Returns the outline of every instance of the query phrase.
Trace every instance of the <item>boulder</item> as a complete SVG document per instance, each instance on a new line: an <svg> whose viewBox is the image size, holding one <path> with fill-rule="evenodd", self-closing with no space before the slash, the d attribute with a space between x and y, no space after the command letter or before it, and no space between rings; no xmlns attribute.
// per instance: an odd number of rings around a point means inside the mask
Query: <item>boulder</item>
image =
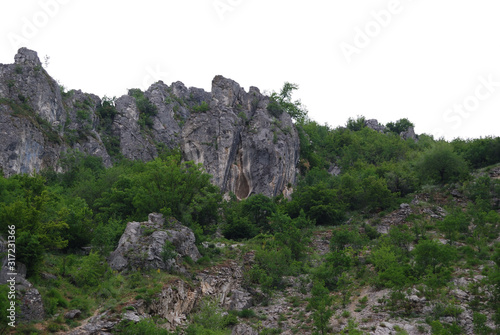
<svg viewBox="0 0 500 335"><path fill-rule="evenodd" d="M153 269L174 270L184 272L185 270L177 260L179 256L189 256L193 261L197 261L201 256L195 244L195 236L191 229L182 225L173 218L168 219L168 224L165 226L165 220L161 214L151 213L147 222L129 222L119 242L117 249L109 255L108 261L111 268L118 271L142 269ZM175 247L175 252L172 256L164 247L168 241Z"/></svg>
<svg viewBox="0 0 500 335"><path fill-rule="evenodd" d="M77 318L81 315L81 311L77 309L75 310L71 310L65 313L64 316L67 319L72 319Z"/></svg>

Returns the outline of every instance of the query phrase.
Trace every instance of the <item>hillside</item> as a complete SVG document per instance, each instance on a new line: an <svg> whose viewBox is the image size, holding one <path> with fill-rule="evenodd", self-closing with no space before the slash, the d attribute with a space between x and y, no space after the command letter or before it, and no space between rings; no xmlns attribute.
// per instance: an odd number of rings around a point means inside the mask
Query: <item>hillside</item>
<svg viewBox="0 0 500 335"><path fill-rule="evenodd" d="M309 119L303 106L291 97L297 86L286 82L281 91L265 97L255 87L246 92L235 82L217 75L210 93L181 84L154 83L145 93L134 88L118 99L101 98L79 91L64 91L43 69L35 52L21 48L13 65L0 65L0 216L0 252L4 254L0 276L0 331L7 334L242 334L500 334L500 138L456 139L450 142L415 133L412 122L404 118L384 125L361 116L347 120L344 126L332 128ZM9 236L15 236L16 300L9 298L10 255ZM10 325L8 307L15 303L15 328Z"/></svg>

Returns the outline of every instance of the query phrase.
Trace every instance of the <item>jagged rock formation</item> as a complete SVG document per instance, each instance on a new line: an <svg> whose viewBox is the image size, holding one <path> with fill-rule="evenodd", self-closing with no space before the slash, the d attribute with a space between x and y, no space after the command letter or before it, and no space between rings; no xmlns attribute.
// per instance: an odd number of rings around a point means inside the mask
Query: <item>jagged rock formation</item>
<svg viewBox="0 0 500 335"><path fill-rule="evenodd" d="M192 160L203 164L207 172L213 175L213 183L219 186L223 192L233 192L240 198L245 198L253 193L260 193L270 196L290 194L295 181L299 150L298 134L289 115L285 113L275 117L267 111L268 97L261 94L257 88L251 87L248 93L235 82L220 76L214 77L211 93L197 88L187 88L180 82L173 83L169 86L160 81L153 85L143 94L157 111L150 117L149 124L145 126L136 99L131 95L125 95L115 100L116 114L103 116L99 111L104 101L95 95L76 91L64 92L42 67L36 52L22 47L16 56L14 64L0 64L0 167L5 175L38 171L47 168L61 169L58 162L62 155L71 148L102 158L105 165L110 166L114 155L121 154L126 158L146 161L156 158L162 148L180 148L185 160Z"/></svg>
<svg viewBox="0 0 500 335"><path fill-rule="evenodd" d="M381 133L385 133L389 131L389 130L385 125L381 124L379 124L378 120L374 119L368 119L370 120L365 120L365 126L376 131ZM414 127L410 126L407 130L402 132L399 134L402 139L405 140L411 139L415 141L418 141L418 137L414 131Z"/></svg>
<svg viewBox="0 0 500 335"><path fill-rule="evenodd" d="M129 318L143 318L147 316L160 316L168 321L168 328L172 329L185 323L189 314L201 301L205 297L210 297L218 302L223 308L231 310L241 310L252 306L253 300L252 296L243 286L243 266L233 260L229 260L223 264L209 268L193 276L193 282L189 283L181 279L177 278L165 283L162 290L147 304L142 300L133 305L137 315L129 315ZM194 233L188 228L181 225L174 219L165 220L161 214L151 213L147 222L129 222L117 248L109 257L108 261L112 269L120 271L127 269L152 269L173 270L189 274L182 266L179 257L165 261L161 255L164 243L169 240L175 247L175 251L180 255L188 256L195 261L201 257L197 248L194 244ZM249 266L253 261L253 257L250 255L244 258L244 263Z"/></svg>
<svg viewBox="0 0 500 335"><path fill-rule="evenodd" d="M201 256L195 244L195 236L191 229L182 225L173 218L169 218L165 225L165 220L161 214L151 213L147 222L129 222L119 242L117 249L111 253L108 259L111 268L118 271L144 269L152 269L175 270L179 272L186 272L178 258L180 257L189 256L193 261L197 261ZM175 252L172 250L165 250L164 247L168 240L175 248Z"/></svg>
<svg viewBox="0 0 500 335"><path fill-rule="evenodd" d="M387 127L382 124L380 124L379 125L378 120L374 119L367 119L369 120L365 120L365 126L378 132L383 133L387 130Z"/></svg>
<svg viewBox="0 0 500 335"><path fill-rule="evenodd" d="M176 279L166 284L162 290L152 301L150 305L136 308L140 314L145 314L158 316L167 320L169 329L174 329L178 326L185 324L187 317L192 311L206 296L216 300L221 307L231 310L240 310L251 307L253 302L251 294L242 286L243 282L243 270L241 265L234 261L229 261L222 265L215 266L196 275L194 283L190 284L180 279Z"/></svg>

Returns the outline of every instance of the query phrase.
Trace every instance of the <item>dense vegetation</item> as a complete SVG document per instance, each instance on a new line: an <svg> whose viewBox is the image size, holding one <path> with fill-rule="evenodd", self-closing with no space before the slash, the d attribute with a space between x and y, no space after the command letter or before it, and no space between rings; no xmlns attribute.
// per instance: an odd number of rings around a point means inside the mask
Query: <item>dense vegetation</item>
<svg viewBox="0 0 500 335"><path fill-rule="evenodd" d="M301 149L300 178L290 199L254 195L244 200L224 199L200 165L182 161L178 151L165 152L151 162L129 161L119 157L113 167L106 169L99 158L84 155L77 151L68 153L61 162L65 172L43 171L32 176L18 175L8 178L0 177L0 231L5 232L11 223L17 226L17 259L27 265L29 279L40 288L48 315L53 316L65 309L78 308L88 317L99 305L114 309L123 300L136 296L151 299L158 290L157 284L171 277L168 273L151 273L149 282L139 273L123 276L112 272L103 259L115 248L128 220L144 221L152 211L176 218L195 232L197 245L212 239L218 228L226 239L243 241L255 251L255 264L247 271L248 285L261 288L264 302L286 286L285 277L305 275L313 282L308 307L313 313L313 326L319 334L326 334L328 320L335 310L345 308L355 288L364 285L391 288L393 293L386 306L395 313L410 316L412 312L403 292L410 287L421 286L429 298L436 298L450 279L455 268L476 269L481 264L489 284L494 287L494 297L486 305L473 300L478 334L489 334L482 310L487 308L497 312L495 322L500 325L500 250L496 244L500 220L498 204L492 201L500 196L500 183L486 175L487 168L500 162L500 137L446 142L422 134L418 141L402 140L398 134L413 125L406 119L387 124L387 133L381 133L364 126L364 118L349 119L345 127L332 128L309 120L291 99L290 92L296 87L290 84L281 93L273 95L269 113L292 112L297 120ZM374 227L382 217L412 200L416 194L426 194L431 199L442 199L448 214L443 220L429 220L422 214L411 214L406 225L394 226L383 236ZM225 334L241 315L225 314L212 301L205 301L187 329L187 334ZM331 230L330 250L319 262L309 247L313 232L327 228ZM121 325L116 332L135 334L169 333L158 330L154 320L145 320L135 324ZM131 91L139 106L141 125L146 129L152 125L151 117L156 113L140 91ZM428 320L435 334L460 334L458 323L442 325L437 316ZM225 255L201 248L205 257L191 267L192 272L223 259ZM446 200L452 190L459 190L468 200L463 204ZM110 103L105 101L99 111L102 118L112 120L114 113ZM63 328L64 319L55 316L46 327L52 332ZM441 313L454 315L460 312L444 305ZM356 334L356 325L350 321L345 333ZM92 252L84 257L80 253L81 247L92 246ZM54 273L57 279L47 279L46 272ZM329 173L336 166L341 172L337 175ZM446 245L436 240L444 236ZM76 326L76 321L67 321L69 326Z"/></svg>

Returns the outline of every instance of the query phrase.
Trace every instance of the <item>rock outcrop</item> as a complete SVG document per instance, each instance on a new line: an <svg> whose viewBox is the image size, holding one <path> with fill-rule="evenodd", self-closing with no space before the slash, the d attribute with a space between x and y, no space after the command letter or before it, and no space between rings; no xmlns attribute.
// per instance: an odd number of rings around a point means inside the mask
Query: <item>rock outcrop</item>
<svg viewBox="0 0 500 335"><path fill-rule="evenodd" d="M365 120L365 126L378 132L383 133L387 130L387 127L382 124L379 124L378 120L374 119L367 119L369 120Z"/></svg>
<svg viewBox="0 0 500 335"><path fill-rule="evenodd" d="M63 153L72 148L93 155L102 157L105 165L109 166L111 162L109 157L97 131L97 118L95 114L95 105L101 102L97 96L87 95L78 90L71 98L65 99L62 95L60 86L48 74L41 65L36 52L22 47L15 57L15 64L4 65L0 63L0 167L5 175L10 175L20 173L30 173L46 168L59 168L58 163Z"/></svg>
<svg viewBox="0 0 500 335"><path fill-rule="evenodd" d="M129 222L119 242L117 249L109 255L108 261L111 268L118 271L144 269L153 269L174 270L180 272L186 272L181 264L180 257L190 257L193 261L197 261L201 256L195 244L195 236L191 229L180 224L179 222L172 218L165 220L161 214L151 213L147 222ZM168 249L169 245L173 246L176 250Z"/></svg>
<svg viewBox="0 0 500 335"><path fill-rule="evenodd" d="M253 302L251 294L243 287L243 270L241 265L234 261L228 261L227 263L215 266L197 274L193 283L189 284L182 280L176 279L166 284L162 291L152 300L151 304L144 309L150 315L158 316L167 320L169 329L174 329L178 326L185 324L187 317L195 307L199 305L204 298L214 299L221 307L230 310L241 310L251 307Z"/></svg>
<svg viewBox="0 0 500 335"><path fill-rule="evenodd" d="M208 173L212 174L214 183L221 187L223 192L232 191L240 200L254 193L260 193L270 196L281 194L288 195L291 191L290 185L295 183L296 166L299 155L298 135L290 117L284 113L277 118L270 115L266 109L268 98L262 95L257 88L252 87L247 94L236 82L217 75L212 83L212 95L210 103L210 110L204 113L194 113L188 120L182 131L181 147L186 160L192 160L198 163L203 163Z"/></svg>
<svg viewBox="0 0 500 335"><path fill-rule="evenodd" d="M22 47L16 56L14 64L0 64L0 167L7 176L19 173L30 173L47 168L53 168L60 171L59 160L64 153L71 149L102 158L105 167L112 165L112 156L120 154L129 159L146 161L156 158L164 148L170 149L181 148L184 159L203 163L205 170L213 176L213 183L220 187L223 192L233 192L239 198L245 198L254 193L260 193L270 196L291 194L296 176L296 167L299 156L299 141L297 132L289 115L285 113L273 117L267 110L268 98L253 86L248 93L234 81L220 76L214 77L211 93L197 88L187 88L182 82L174 82L169 86L160 81L154 84L143 94L156 111L149 116L147 126L134 94L121 96L114 103L117 112L112 115L102 115L98 112L104 101L97 96L76 90L65 92L49 75L42 66L36 52Z"/></svg>

